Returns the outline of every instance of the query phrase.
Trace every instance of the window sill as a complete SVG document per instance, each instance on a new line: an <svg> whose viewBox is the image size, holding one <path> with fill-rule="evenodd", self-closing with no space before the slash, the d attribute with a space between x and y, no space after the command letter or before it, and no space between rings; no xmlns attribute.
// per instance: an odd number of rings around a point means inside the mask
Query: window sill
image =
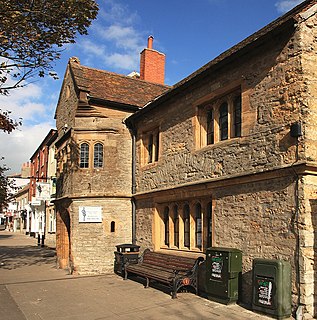
<svg viewBox="0 0 317 320"><path fill-rule="evenodd" d="M198 257L203 255L204 257L205 255L206 254L202 251L196 251L187 249L169 248L162 247L157 251L164 253L169 253L174 255L185 256L194 257L192 256Z"/></svg>
<svg viewBox="0 0 317 320"><path fill-rule="evenodd" d="M228 145L242 142L242 141L246 139L243 137L234 137L236 138L232 138L225 140L219 141L213 144L211 144L201 147L196 147L194 153L198 153L203 152L216 148L221 148Z"/></svg>
<svg viewBox="0 0 317 320"><path fill-rule="evenodd" d="M145 164L141 166L141 170L148 170L152 168L157 166L158 162L157 160L156 162Z"/></svg>

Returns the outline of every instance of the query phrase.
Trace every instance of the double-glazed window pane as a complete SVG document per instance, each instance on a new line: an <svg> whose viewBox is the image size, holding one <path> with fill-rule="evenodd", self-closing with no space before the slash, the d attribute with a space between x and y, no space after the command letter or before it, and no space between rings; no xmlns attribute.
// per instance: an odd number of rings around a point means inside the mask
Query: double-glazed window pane
<svg viewBox="0 0 317 320"><path fill-rule="evenodd" d="M178 208L176 204L174 207L173 217L174 231L174 245L175 247L179 247L179 221Z"/></svg>
<svg viewBox="0 0 317 320"><path fill-rule="evenodd" d="M206 241L207 248L212 246L212 204L210 201L207 206L207 222L206 220L207 226L207 243Z"/></svg>
<svg viewBox="0 0 317 320"><path fill-rule="evenodd" d="M167 207L165 207L164 212L164 226L165 230L164 235L164 244L168 246L169 246L169 208Z"/></svg>
<svg viewBox="0 0 317 320"><path fill-rule="evenodd" d="M195 219L195 239L196 247L200 249L202 248L202 213L201 206L199 203L196 206Z"/></svg>
<svg viewBox="0 0 317 320"><path fill-rule="evenodd" d="M86 143L82 143L80 146L80 168L88 168L89 166L89 145Z"/></svg>
<svg viewBox="0 0 317 320"><path fill-rule="evenodd" d="M160 133L156 132L148 135L147 148L147 157L148 157L147 161L148 163L152 163L158 161L159 155L159 134Z"/></svg>
<svg viewBox="0 0 317 320"><path fill-rule="evenodd" d="M188 205L185 205L184 208L184 247L190 248L190 210Z"/></svg>
<svg viewBox="0 0 317 320"><path fill-rule="evenodd" d="M148 163L152 163L153 161L153 134L150 134L148 140Z"/></svg>
<svg viewBox="0 0 317 320"><path fill-rule="evenodd" d="M103 167L103 145L100 143L98 143L94 145L94 168L99 168Z"/></svg>
<svg viewBox="0 0 317 320"><path fill-rule="evenodd" d="M234 116L234 137L240 137L241 135L241 97L240 95L236 97L235 98L233 104L234 113L233 118Z"/></svg>
<svg viewBox="0 0 317 320"><path fill-rule="evenodd" d="M214 113L212 109L207 111L207 145L215 143L214 142Z"/></svg>
<svg viewBox="0 0 317 320"><path fill-rule="evenodd" d="M221 104L219 111L219 124L220 136L220 140L224 140L228 139L228 104L225 102Z"/></svg>

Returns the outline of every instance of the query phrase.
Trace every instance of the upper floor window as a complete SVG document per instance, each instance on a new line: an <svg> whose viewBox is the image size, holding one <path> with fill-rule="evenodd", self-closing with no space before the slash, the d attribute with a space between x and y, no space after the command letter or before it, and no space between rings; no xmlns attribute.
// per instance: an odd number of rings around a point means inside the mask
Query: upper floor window
<svg viewBox="0 0 317 320"><path fill-rule="evenodd" d="M238 95L234 98L233 103L233 123L234 129L233 131L234 137L240 137L241 135L241 122L242 124L241 117L241 95Z"/></svg>
<svg viewBox="0 0 317 320"><path fill-rule="evenodd" d="M153 163L158 161L159 157L159 131L160 130L156 129L149 132L143 134L142 140L143 144L142 159L142 163L144 164L148 164Z"/></svg>
<svg viewBox="0 0 317 320"><path fill-rule="evenodd" d="M228 104L227 102L223 102L220 107L219 110L219 136L220 140L227 140L228 138Z"/></svg>
<svg viewBox="0 0 317 320"><path fill-rule="evenodd" d="M103 166L103 145L100 143L96 143L94 146L94 168L102 168Z"/></svg>
<svg viewBox="0 0 317 320"><path fill-rule="evenodd" d="M80 168L88 168L89 166L89 145L86 143L82 143L80 146Z"/></svg>
<svg viewBox="0 0 317 320"><path fill-rule="evenodd" d="M197 116L199 124L197 134L197 144L199 148L232 138L241 136L242 130L242 109L241 92L240 89L215 99L203 105L198 108L198 116Z"/></svg>

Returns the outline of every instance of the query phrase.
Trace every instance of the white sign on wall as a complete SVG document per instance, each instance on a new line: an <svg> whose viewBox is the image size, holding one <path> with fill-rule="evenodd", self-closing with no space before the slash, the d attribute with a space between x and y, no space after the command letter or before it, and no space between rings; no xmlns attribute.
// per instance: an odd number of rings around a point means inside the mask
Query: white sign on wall
<svg viewBox="0 0 317 320"><path fill-rule="evenodd" d="M38 182L36 184L36 199L39 200L50 200L50 183Z"/></svg>
<svg viewBox="0 0 317 320"><path fill-rule="evenodd" d="M79 207L79 221L80 223L87 222L102 222L102 207L84 206L86 207Z"/></svg>

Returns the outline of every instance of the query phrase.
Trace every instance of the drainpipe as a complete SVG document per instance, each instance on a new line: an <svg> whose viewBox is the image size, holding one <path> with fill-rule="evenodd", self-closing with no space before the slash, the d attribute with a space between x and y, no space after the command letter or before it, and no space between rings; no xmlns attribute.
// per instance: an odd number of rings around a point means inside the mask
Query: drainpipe
<svg viewBox="0 0 317 320"><path fill-rule="evenodd" d="M132 195L131 201L132 207L132 244L136 245L136 205L134 196L133 196L136 192L136 130L133 124L129 119L125 119L124 122L128 129L129 129L132 139L132 191L131 189Z"/></svg>
<svg viewBox="0 0 317 320"><path fill-rule="evenodd" d="M132 139L132 200L131 198L132 204L132 243L136 245L136 207L134 195L136 191L136 143L136 131L135 129L131 129Z"/></svg>

